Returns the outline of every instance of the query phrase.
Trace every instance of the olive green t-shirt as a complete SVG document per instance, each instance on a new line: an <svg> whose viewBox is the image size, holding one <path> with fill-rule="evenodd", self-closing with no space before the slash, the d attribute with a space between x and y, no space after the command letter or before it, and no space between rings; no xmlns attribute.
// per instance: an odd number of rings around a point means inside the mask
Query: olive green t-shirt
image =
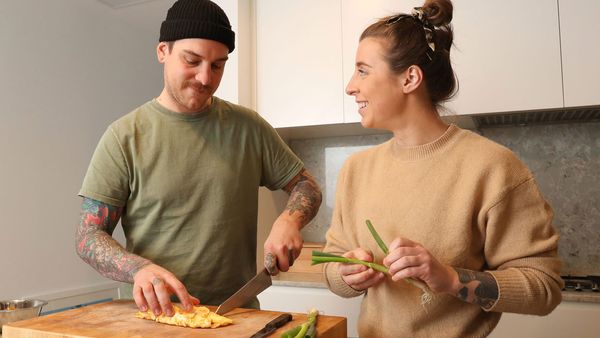
<svg viewBox="0 0 600 338"><path fill-rule="evenodd" d="M258 188L263 185L272 190L283 188L303 168L303 164L281 139L273 128L254 111L214 97L211 106L198 114L183 114L170 111L153 99L110 125L102 137L94 153L79 195L124 208L121 221L126 239L126 250L148 259L172 272L183 282L190 293L200 299L203 304L218 305L256 274L257 220Z"/></svg>

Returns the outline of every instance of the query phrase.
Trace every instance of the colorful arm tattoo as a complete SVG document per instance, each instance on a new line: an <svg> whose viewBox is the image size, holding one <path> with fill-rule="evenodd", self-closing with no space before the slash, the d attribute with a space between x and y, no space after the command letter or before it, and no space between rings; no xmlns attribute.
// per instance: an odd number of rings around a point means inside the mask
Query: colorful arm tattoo
<svg viewBox="0 0 600 338"><path fill-rule="evenodd" d="M466 269L454 268L458 274L459 282L462 284L456 296L463 301L476 304L487 310L493 306L499 297L499 292L497 283L493 276L489 273L469 270Z"/></svg>
<svg viewBox="0 0 600 338"><path fill-rule="evenodd" d="M311 220L314 218L318 211L322 200L321 190L315 180L306 169L301 169L303 170L289 182L284 189L290 196L285 209L292 215L297 212L299 214L302 226L306 225Z"/></svg>
<svg viewBox="0 0 600 338"><path fill-rule="evenodd" d="M133 277L138 270L142 267L152 263L141 257L128 252L115 240L111 236L120 218L123 208L114 206L95 200L88 198L84 198L82 205L81 218L76 234L76 249L78 254L81 258L104 276L119 281L133 283Z"/></svg>

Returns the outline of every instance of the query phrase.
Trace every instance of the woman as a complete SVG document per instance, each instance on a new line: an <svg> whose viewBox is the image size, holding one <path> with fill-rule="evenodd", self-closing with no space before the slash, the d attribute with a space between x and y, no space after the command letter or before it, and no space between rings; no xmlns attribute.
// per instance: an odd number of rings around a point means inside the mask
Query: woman
<svg viewBox="0 0 600 338"><path fill-rule="evenodd" d="M358 327L360 337L480 337L488 335L498 323L502 312L511 312L544 315L550 313L561 301L560 261L557 255L558 236L551 224L552 210L541 195L531 173L511 151L476 134L445 123L439 117L437 107L455 93L456 83L449 56L453 36L450 25L453 7L449 0L432 0L410 14L400 14L382 19L367 28L362 34L356 56L356 70L345 91L356 98L363 127L390 130L394 136L388 142L354 155L348 159L339 175L335 209L325 251L383 264L389 268L389 275L358 265L328 263L324 270L329 288L343 298L364 295ZM367 219L371 220L382 238L389 245L389 255L383 253L365 225ZM434 296L430 303L421 304L421 289L404 281L408 277L425 283Z"/></svg>

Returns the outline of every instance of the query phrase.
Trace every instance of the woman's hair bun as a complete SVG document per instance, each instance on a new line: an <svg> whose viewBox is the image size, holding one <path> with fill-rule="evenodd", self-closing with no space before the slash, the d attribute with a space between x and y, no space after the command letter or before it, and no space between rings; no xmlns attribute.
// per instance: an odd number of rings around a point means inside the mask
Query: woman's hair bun
<svg viewBox="0 0 600 338"><path fill-rule="evenodd" d="M422 8L425 16L428 22L434 26L440 26L447 25L451 22L453 13L453 6L450 0L426 0Z"/></svg>

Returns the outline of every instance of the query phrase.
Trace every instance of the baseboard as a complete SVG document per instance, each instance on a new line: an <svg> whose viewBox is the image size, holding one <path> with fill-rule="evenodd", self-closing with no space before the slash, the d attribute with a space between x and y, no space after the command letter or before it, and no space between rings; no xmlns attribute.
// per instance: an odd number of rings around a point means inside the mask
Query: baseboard
<svg viewBox="0 0 600 338"><path fill-rule="evenodd" d="M29 299L39 299L47 301L48 303L42 310L42 314L56 312L108 300L119 299L119 287L121 283L112 281L87 286L48 293L28 296Z"/></svg>

